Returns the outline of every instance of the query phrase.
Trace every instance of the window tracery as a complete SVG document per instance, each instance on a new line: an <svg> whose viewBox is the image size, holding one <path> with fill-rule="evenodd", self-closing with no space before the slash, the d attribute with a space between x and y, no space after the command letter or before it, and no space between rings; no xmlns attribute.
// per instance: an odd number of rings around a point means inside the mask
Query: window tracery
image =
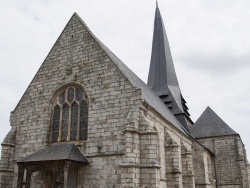
<svg viewBox="0 0 250 188"><path fill-rule="evenodd" d="M88 120L88 105L86 97L84 92L82 88L75 86L69 86L60 92L57 96L54 102L53 108L52 119L52 142L68 141L83 140L87 140Z"/></svg>

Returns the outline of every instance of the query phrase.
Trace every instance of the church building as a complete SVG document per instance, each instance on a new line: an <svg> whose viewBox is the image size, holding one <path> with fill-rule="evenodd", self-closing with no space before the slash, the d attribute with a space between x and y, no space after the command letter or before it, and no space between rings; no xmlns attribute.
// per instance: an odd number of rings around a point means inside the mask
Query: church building
<svg viewBox="0 0 250 188"><path fill-rule="evenodd" d="M239 134L231 128L208 106L196 122L192 121L178 82L168 40L161 15L157 4L155 14L153 40L150 66L147 85L100 41L96 37L78 15L74 13L47 56L16 107L10 114L10 123L11 129L2 142L2 147L0 165L0 188L133 188L250 188L250 170L245 148Z"/></svg>

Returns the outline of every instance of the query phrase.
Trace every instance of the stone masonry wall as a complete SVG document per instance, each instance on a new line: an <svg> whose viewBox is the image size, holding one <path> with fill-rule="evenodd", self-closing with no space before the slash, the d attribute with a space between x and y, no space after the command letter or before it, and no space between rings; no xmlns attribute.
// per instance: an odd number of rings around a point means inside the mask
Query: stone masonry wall
<svg viewBox="0 0 250 188"><path fill-rule="evenodd" d="M152 110L144 106L143 111L145 111L141 113L140 129L141 133L140 140L141 138L141 164L151 165L155 169L154 176L145 176L145 173L150 173L149 169L146 171L141 171L141 186L148 186L166 188L164 187L171 188L194 187L193 169L192 148L192 141L168 122L163 119ZM156 182L155 184L148 184L142 182L148 181L148 178ZM182 153L181 149L181 145L185 145L185 149ZM148 177L144 181L142 177ZM145 136L146 133L150 134L150 136ZM182 163L185 167L183 168ZM151 172L153 169L151 167Z"/></svg>
<svg viewBox="0 0 250 188"><path fill-rule="evenodd" d="M121 177L123 173L122 170L123 170L119 165L121 164L122 160L122 156L116 155L118 156L106 156L108 155L101 157L94 157L88 158L90 164L81 168L81 170L79 174L79 188L90 188L97 187L95 188L104 187L110 187L119 188L121 185Z"/></svg>
<svg viewBox="0 0 250 188"><path fill-rule="evenodd" d="M248 162L244 156L244 148L243 144L238 135L233 135L231 136L224 136L220 137L208 138L199 139L200 142L214 152L215 156L215 171L217 178L217 184L219 188L233 188L231 187L238 188L249 188L248 178L247 167Z"/></svg>
<svg viewBox="0 0 250 188"><path fill-rule="evenodd" d="M249 183L250 181L250 165L248 163L247 168L248 180Z"/></svg>
<svg viewBox="0 0 250 188"><path fill-rule="evenodd" d="M214 166L213 161L213 157L211 153L204 149L198 142L194 143L193 156L194 165L195 183L195 187L198 188L211 188L216 187L215 182Z"/></svg>
<svg viewBox="0 0 250 188"><path fill-rule="evenodd" d="M1 156L0 165L0 187L7 187L12 184L11 183L13 178L14 166L14 158L15 148L16 138L15 140L16 134L16 130L14 126L13 127L14 121L13 114L11 113L10 121L11 129L3 141L2 146Z"/></svg>
<svg viewBox="0 0 250 188"><path fill-rule="evenodd" d="M124 153L124 136L122 133L128 115L139 108L141 94L139 90L132 85L102 49L79 19L77 15L73 15L66 27L48 55L14 111L15 115L15 126L17 131L15 153L14 159L17 160L31 154L47 145L48 145L51 116L51 102L54 96L53 95L57 89L64 85L76 84L81 85L85 88L89 101L89 123L88 140L84 141L74 142L84 154L93 164L93 168L96 166L94 161L100 161L99 168L105 169L107 167L107 156L110 156L109 160L112 160L112 156L118 156L118 161L121 160L119 156ZM109 175L113 177L112 183L116 184L120 184L120 169L111 167ZM101 187L108 187L107 182L103 180L103 171L99 170L95 170L96 174L95 182ZM16 187L17 166L15 166L15 172L11 187ZM81 172L87 180L93 178L92 174L85 173ZM90 186L89 181L84 181L84 187Z"/></svg>

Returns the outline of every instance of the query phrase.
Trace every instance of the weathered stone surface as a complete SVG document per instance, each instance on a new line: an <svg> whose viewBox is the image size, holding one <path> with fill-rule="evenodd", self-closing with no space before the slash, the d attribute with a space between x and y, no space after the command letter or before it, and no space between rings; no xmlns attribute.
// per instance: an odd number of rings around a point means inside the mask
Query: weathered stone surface
<svg viewBox="0 0 250 188"><path fill-rule="evenodd" d="M248 163L243 143L238 135L232 135L230 136L226 136L210 138L206 138L198 139L201 143L214 153L215 170L217 183L218 187L238 187L247 188L249 187L248 172Z"/></svg>

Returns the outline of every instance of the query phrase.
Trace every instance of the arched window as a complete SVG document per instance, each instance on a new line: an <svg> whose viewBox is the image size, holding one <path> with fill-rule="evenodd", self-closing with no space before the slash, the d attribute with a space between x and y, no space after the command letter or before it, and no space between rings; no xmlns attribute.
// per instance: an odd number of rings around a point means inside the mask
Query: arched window
<svg viewBox="0 0 250 188"><path fill-rule="evenodd" d="M54 101L52 117L52 142L68 141L81 140L87 140L88 120L88 105L86 97L84 91L80 87L74 86L69 86L60 92Z"/></svg>

